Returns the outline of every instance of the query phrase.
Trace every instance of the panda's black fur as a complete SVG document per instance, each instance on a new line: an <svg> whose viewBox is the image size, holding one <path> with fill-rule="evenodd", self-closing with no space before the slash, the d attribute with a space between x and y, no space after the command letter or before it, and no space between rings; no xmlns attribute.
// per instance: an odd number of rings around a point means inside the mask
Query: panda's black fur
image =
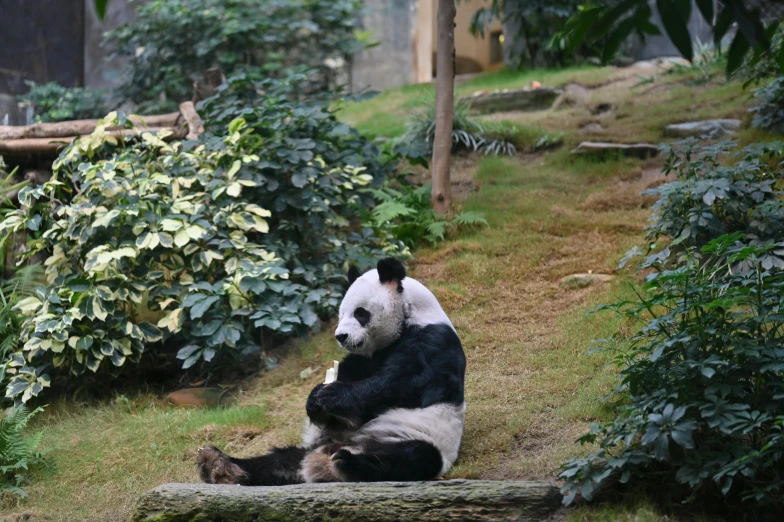
<svg viewBox="0 0 784 522"><path fill-rule="evenodd" d="M200 476L205 482L251 485L280 485L304 482L359 481L407 481L436 479L450 468L456 458L463 426L465 356L456 332L433 295L419 283L405 276L405 269L399 261L389 258L379 262L376 270L361 277L361 288L355 282L361 276L354 268L348 273L351 286L341 306L341 319L335 336L351 351L340 364L336 383L316 385L307 400L308 425L302 446L275 449L263 456L247 459L229 457L212 446L200 449L198 460ZM362 337L365 327L396 338L384 347L373 347L374 338ZM384 313L399 318L400 324L382 324ZM352 302L362 303L382 317L373 322L372 313L363 307L353 307ZM406 317L391 314L402 306ZM353 318L359 308L365 321ZM382 303L369 302L376 294Z"/></svg>

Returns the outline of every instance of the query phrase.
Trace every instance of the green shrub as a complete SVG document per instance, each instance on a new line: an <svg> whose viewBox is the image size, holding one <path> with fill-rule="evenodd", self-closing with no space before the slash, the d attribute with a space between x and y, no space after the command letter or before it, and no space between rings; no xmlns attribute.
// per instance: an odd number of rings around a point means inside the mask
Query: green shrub
<svg viewBox="0 0 784 522"><path fill-rule="evenodd" d="M653 208L652 224L647 228L646 236L653 246L661 236L672 238L668 248L657 254L661 258L676 255L687 247L695 247L697 252L710 241L724 234L742 232L755 243L766 245L779 240L784 232L784 203L781 190L784 171L779 164L784 154L781 143L755 144L731 153L735 142L725 141L699 149L698 140L692 138L670 145L664 145L663 149L668 155L664 169L665 174L676 174L676 180L643 193L657 195L659 199ZM773 266L784 267L783 256L772 252L766 257L764 269Z"/></svg>
<svg viewBox="0 0 784 522"><path fill-rule="evenodd" d="M718 237L700 250L709 259L700 263L691 258L676 268L660 271L650 276L637 301L617 303L609 308L642 326L628 341L607 343L621 369L622 383L615 393L628 393L631 401L613 422L591 426L591 432L578 439L582 443L599 443L599 451L564 464L560 477L566 481L563 489L568 504L579 491L589 501L596 489L616 481L639 480L661 493L680 483L704 495L719 493L761 502L780 502L783 484L779 471L784 463L784 364L781 359L784 342L784 317L781 312L784 289L784 271L765 270L761 261L775 246L760 247L738 244L741 234ZM726 262L747 264L747 271L730 270Z"/></svg>
<svg viewBox="0 0 784 522"><path fill-rule="evenodd" d="M43 453L36 451L42 436L40 432L26 437L24 431L31 418L43 409L39 408L31 412L24 407L8 410L5 414L0 414L0 492L5 492L21 496L27 496L22 487L26 479L26 474L29 469L44 462Z"/></svg>
<svg viewBox="0 0 784 522"><path fill-rule="evenodd" d="M382 190L373 190L373 194L381 202L372 209L371 218L375 227L387 230L409 247L413 247L425 241L434 246L445 239L448 234L457 232L461 228L488 225L482 214L474 212L463 212L448 216L439 216L433 211L431 201L431 186L412 187L405 185L399 189L387 187Z"/></svg>
<svg viewBox="0 0 784 522"><path fill-rule="evenodd" d="M6 396L22 403L37 395L49 382L48 370L82 375L86 370L118 373L127 362L138 362L145 351L160 346L175 347L185 369L199 362L244 355L268 348L280 337L309 331L337 310L349 262L365 267L382 255L406 255L406 249L387 234L358 226L359 215L373 198L362 189L384 175L384 170L369 171L361 163L376 149L335 118L324 105L296 102L275 93L275 85L270 83L264 101L237 109L245 118L232 118L226 134L212 124L202 143L166 144L157 136L144 131L139 138L120 142L104 133L107 125L131 125L113 113L93 134L70 145L55 163L53 180L36 189L25 189L19 197L33 211L13 213L0 225L0 229L17 230L34 220L45 232L32 248L52 251L46 262L49 285L16 305L26 316L23 333L24 349L5 360L8 381ZM226 101L215 98L204 105L208 114L236 114L233 92L225 91Z"/></svg>
<svg viewBox="0 0 784 522"><path fill-rule="evenodd" d="M781 134L784 133L784 76L779 76L765 86L754 90L754 96L757 102L749 111L753 113L752 126L769 132Z"/></svg>
<svg viewBox="0 0 784 522"><path fill-rule="evenodd" d="M283 79L270 78L256 71L249 71L230 76L225 84L219 87L216 95L199 103L197 108L204 118L206 133L204 139L209 141L222 134L233 119L240 117L244 119L249 127L265 141L265 148L270 155L268 168L280 167L286 170L298 190L301 176L292 177L297 168L305 167L300 156L307 157L310 153L304 152L299 155L290 154L285 150L293 148L321 156L328 164L341 163L366 167L373 175L373 185L378 187L394 168L394 158L385 155L368 139L359 134L354 128L337 120L333 109L335 98L342 95L341 91L313 92L310 86L312 75L307 68L296 67ZM314 146L310 148L310 142L302 143L293 140L313 140ZM365 195L366 201L371 202L370 195Z"/></svg>
<svg viewBox="0 0 784 522"><path fill-rule="evenodd" d="M192 98L194 80L199 80L208 68L218 66L228 75L248 67L263 67L268 75L281 76L281 70L294 65L309 65L318 69L318 80L323 88L334 83L335 77L345 71L353 55L363 47L357 28L357 12L361 4L359 0L153 0L138 7L135 21L108 33L108 43L113 49L113 55L126 60L125 79L120 91L124 97L142 105L146 110L152 103L162 110L161 101L174 107L178 102Z"/></svg>
<svg viewBox="0 0 784 522"><path fill-rule="evenodd" d="M19 301L33 295L36 288L44 282L44 268L40 265L35 264L19 268L9 280L0 281L0 361L4 360L18 349L22 330L23 316L14 308ZM0 367L0 382L4 381L3 369Z"/></svg>
<svg viewBox="0 0 784 522"><path fill-rule="evenodd" d="M782 144L752 145L734 153L730 166L719 163L730 147L726 142L697 151L690 139L680 151L671 150L665 171L677 171L681 178L662 187L648 238L666 237L672 240L669 247L648 256L641 266L652 270L636 300L601 307L613 310L640 328L629 338L617 335L598 344L615 355L623 381L614 393L624 403L616 420L592 428L579 442L599 445L599 449L585 458L574 459L561 466L567 504L579 493L590 501L596 490L618 481L624 483L634 479L659 494L685 496L682 485L688 486L688 496L723 496L765 505L781 504L784 481L779 474L784 461L784 365L781 361L784 343L784 271L782 231Z"/></svg>
<svg viewBox="0 0 784 522"><path fill-rule="evenodd" d="M784 74L784 69L782 69L781 53L784 46L784 27L780 24L777 26L771 26L775 31L770 40L770 47L768 52L760 53L747 53L741 66L733 73L733 77L744 81L746 85L756 83L756 84L767 81L777 76Z"/></svg>
<svg viewBox="0 0 784 522"><path fill-rule="evenodd" d="M27 82L31 89L25 94L18 96L18 100L30 104L34 109L36 122L54 122L81 119L90 119L103 117L107 113L108 109L104 95L99 92L85 88L75 87L65 87L54 82L38 85L32 82Z"/></svg>

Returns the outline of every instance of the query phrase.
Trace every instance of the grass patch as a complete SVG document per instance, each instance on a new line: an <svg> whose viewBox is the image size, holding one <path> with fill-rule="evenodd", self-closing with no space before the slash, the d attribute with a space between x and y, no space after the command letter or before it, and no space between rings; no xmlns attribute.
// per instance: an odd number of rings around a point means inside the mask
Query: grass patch
<svg viewBox="0 0 784 522"><path fill-rule="evenodd" d="M433 84L418 84L405 86L398 89L385 91L370 99L360 102L344 103L337 108L341 119L356 127L359 132L371 137L383 136L388 138L400 136L406 132L406 119L399 116L408 113L419 106L434 102L435 92Z"/></svg>
<svg viewBox="0 0 784 522"><path fill-rule="evenodd" d="M373 137L393 138L403 135L406 130L407 117L423 105L433 104L435 99L435 88L433 83L411 85L385 91L373 98L360 102L343 103L338 108L341 119L355 126L361 133ZM465 95L481 90L525 87L535 80L547 85L559 86L568 83L578 81L587 85L595 85L603 83L617 73L614 68L599 68L591 66L581 66L560 70L504 71L482 75L456 87L456 95Z"/></svg>
<svg viewBox="0 0 784 522"><path fill-rule="evenodd" d="M207 443L235 446L268 428L269 423L263 407L246 405L208 410L173 408L154 396L145 394L130 398L118 395L114 400L93 405L80 405L61 400L49 406L33 428L44 432L42 446L51 450L50 466L35 473L27 490L31 500L18 503L13 499L6 499L5 509L17 509L57 520L126 520L136 496L155 485L168 482L192 482L196 479L195 460L197 447Z"/></svg>
<svg viewBox="0 0 784 522"><path fill-rule="evenodd" d="M457 86L456 90L458 94L468 94L480 90L513 89L528 87L534 80L545 86L559 86L576 81L585 86L594 86L603 84L615 75L615 69L611 67L599 67L591 65L580 65L564 69L506 70L481 75Z"/></svg>

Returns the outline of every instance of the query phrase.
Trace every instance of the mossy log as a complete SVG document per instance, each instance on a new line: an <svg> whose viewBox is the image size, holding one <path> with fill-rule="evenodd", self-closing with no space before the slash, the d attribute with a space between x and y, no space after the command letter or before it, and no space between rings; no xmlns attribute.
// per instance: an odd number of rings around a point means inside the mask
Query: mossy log
<svg viewBox="0 0 784 522"><path fill-rule="evenodd" d="M308 484L274 487L251 487L198 484L165 484L143 494L136 504L132 522L209 522L314 521L347 522L360 520L374 522L414 520L424 522L485 521L537 521L545 519L560 505L561 496L556 486L548 482L528 481L449 480L445 481L403 483L354 483Z"/></svg>
<svg viewBox="0 0 784 522"><path fill-rule="evenodd" d="M0 153L11 154L54 154L81 136L69 136L71 137L51 138L29 138L14 140L0 140ZM157 127L155 128L127 129L117 130L107 130L105 135L117 138L123 137L128 138L144 132L151 132L170 131L171 133L163 141L171 141L181 139L186 137L187 129L183 127Z"/></svg>
<svg viewBox="0 0 784 522"><path fill-rule="evenodd" d="M27 126L0 126L0 154L17 155L35 155L56 154L63 148L79 137L89 135L94 132L99 120L74 120L54 123L39 123ZM185 102L180 105L180 112L160 115L138 116L133 115L128 118L134 123L134 129L108 127L105 135L119 138L132 136L139 132L158 132L166 130L172 133L163 140L197 139L200 134L204 132L204 126L192 102Z"/></svg>
<svg viewBox="0 0 784 522"><path fill-rule="evenodd" d="M74 136L89 135L95 130L99 120L93 119L89 120L77 120L49 123L37 123L26 126L6 126L0 125L0 141L29 139L34 138L67 138L71 140ZM170 114L142 116L133 115L128 117L136 127L143 129L155 129L163 127L174 127L179 126L181 115L178 111ZM112 127L107 130L119 130Z"/></svg>

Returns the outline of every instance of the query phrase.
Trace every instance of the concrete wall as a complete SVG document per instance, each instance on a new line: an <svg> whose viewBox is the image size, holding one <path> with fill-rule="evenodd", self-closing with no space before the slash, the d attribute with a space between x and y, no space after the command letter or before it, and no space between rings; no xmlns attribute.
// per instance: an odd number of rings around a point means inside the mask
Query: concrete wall
<svg viewBox="0 0 784 522"><path fill-rule="evenodd" d="M414 38L417 15L417 0L365 0L365 11L362 16L361 24L365 30L372 30L373 38L381 44L356 55L352 73L352 87L356 90L365 88L382 89L397 87L414 81Z"/></svg>
<svg viewBox="0 0 784 522"><path fill-rule="evenodd" d="M55 81L66 86L81 86L83 73L82 52L83 0L0 0L0 93L13 95L25 93L29 89L24 81L32 81L39 84Z"/></svg>
<svg viewBox="0 0 784 522"><path fill-rule="evenodd" d="M137 0L133 2L126 0L109 0L104 21L99 20L94 10L94 0L84 0L85 21L84 32L84 78L85 86L92 88L111 89L117 87L120 83L120 73L123 63L117 59L108 60L109 50L102 46L104 33L134 20L135 9L147 0Z"/></svg>

